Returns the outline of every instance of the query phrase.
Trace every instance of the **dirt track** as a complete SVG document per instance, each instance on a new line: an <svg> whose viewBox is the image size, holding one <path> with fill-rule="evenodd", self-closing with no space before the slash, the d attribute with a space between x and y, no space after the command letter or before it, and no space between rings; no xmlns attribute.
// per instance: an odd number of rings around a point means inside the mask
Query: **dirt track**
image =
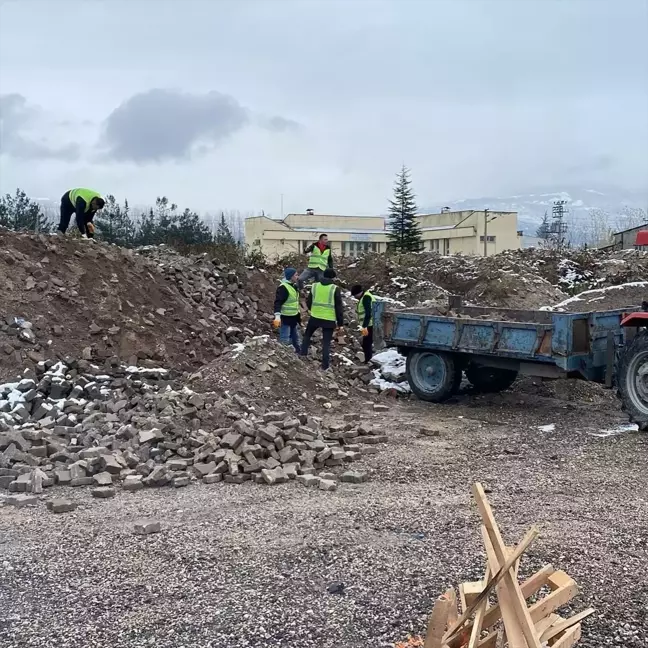
<svg viewBox="0 0 648 648"><path fill-rule="evenodd" d="M626 423L609 392L569 381L558 385L521 383L515 391L485 398L467 394L442 407L416 402L395 402L389 413L372 415L389 433L390 443L366 462L373 472L370 482L356 486L342 484L336 493L315 492L293 483L274 487L220 485L121 493L113 500L93 501L86 489L64 491L84 504L73 514L54 516L39 509L0 509L0 561L2 565L0 645L22 647L153 646L157 648L246 646L318 648L384 646L420 630L434 598L449 584L480 578L484 559L479 554L478 518L469 500L469 485L476 480L485 482L505 536L512 543L537 521L543 532L523 563L523 573L549 562L569 572L583 588L574 609L595 606L598 614L584 622L583 648L599 648L607 645L646 646L648 591L645 576L647 568L648 487L644 477L648 435L630 432L599 436ZM129 523L145 514L162 520L164 532L144 539L130 534ZM440 431L438 437L419 434L422 426Z"/></svg>

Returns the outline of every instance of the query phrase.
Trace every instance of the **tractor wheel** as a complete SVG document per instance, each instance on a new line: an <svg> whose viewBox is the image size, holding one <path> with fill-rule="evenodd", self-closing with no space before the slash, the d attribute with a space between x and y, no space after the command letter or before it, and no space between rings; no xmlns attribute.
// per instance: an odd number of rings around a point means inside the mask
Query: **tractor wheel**
<svg viewBox="0 0 648 648"><path fill-rule="evenodd" d="M477 391L485 393L493 393L503 391L511 387L517 378L518 372L513 370L489 367L472 364L467 367L465 371L467 379Z"/></svg>
<svg viewBox="0 0 648 648"><path fill-rule="evenodd" d="M433 402L440 402L450 397L457 388L457 374L462 375L457 368L454 357L450 354L439 352L414 351L407 356L406 370L407 378L410 386L415 395L422 400Z"/></svg>
<svg viewBox="0 0 648 648"><path fill-rule="evenodd" d="M621 400L623 410L628 414L630 421L638 425L639 429L643 431L648 431L648 331L642 329L626 348L619 362L617 370L617 378L618 396Z"/></svg>

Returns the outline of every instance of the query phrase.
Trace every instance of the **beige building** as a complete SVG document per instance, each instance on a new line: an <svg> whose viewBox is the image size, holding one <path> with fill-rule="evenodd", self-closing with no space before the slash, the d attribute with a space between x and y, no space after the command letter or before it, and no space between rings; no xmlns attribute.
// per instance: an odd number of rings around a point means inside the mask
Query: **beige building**
<svg viewBox="0 0 648 648"><path fill-rule="evenodd" d="M302 253L305 246L315 241L322 232L328 234L333 255L354 256L367 252L386 252L389 241L386 230L387 222L382 216L366 217L305 213L307 214L289 214L284 220L276 220L263 216L248 218L245 222L245 241L251 249L259 249L267 258L276 259L291 253ZM522 233L517 231L517 212L490 212L466 210L462 211L447 211L435 214L422 214L418 216L425 251L434 251L444 254L484 255L484 230L486 229L486 251L488 256L507 249L520 249Z"/></svg>

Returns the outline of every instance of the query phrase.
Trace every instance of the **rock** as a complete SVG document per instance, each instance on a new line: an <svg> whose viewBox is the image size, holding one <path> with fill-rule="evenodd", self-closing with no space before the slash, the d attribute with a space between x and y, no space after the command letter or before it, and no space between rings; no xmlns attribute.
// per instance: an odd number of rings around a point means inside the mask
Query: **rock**
<svg viewBox="0 0 648 648"><path fill-rule="evenodd" d="M55 498L48 501L46 505L49 510L54 513L62 513L74 511L78 507L78 503L77 503L65 498Z"/></svg>
<svg viewBox="0 0 648 648"><path fill-rule="evenodd" d="M332 582L327 586L327 590L329 594L345 594L345 584L341 582Z"/></svg>
<svg viewBox="0 0 648 648"><path fill-rule="evenodd" d="M122 466L117 460L115 456L110 454L103 454L100 459L100 464L103 470L111 474L119 475L122 469Z"/></svg>
<svg viewBox="0 0 648 648"><path fill-rule="evenodd" d="M178 488L188 486L190 483L190 477L188 476L183 476L179 477L173 478L171 483L174 488Z"/></svg>
<svg viewBox="0 0 648 648"><path fill-rule="evenodd" d="M217 474L213 473L203 477L202 482L206 484L213 484L219 482L223 480L223 475L221 474Z"/></svg>
<svg viewBox="0 0 648 648"><path fill-rule="evenodd" d="M196 473L201 477L209 475L215 471L217 465L214 461L207 463L197 463L193 464L193 468Z"/></svg>
<svg viewBox="0 0 648 648"><path fill-rule="evenodd" d="M134 523L133 530L135 534L142 535L147 535L161 532L161 525L159 521L151 520L139 520Z"/></svg>
<svg viewBox="0 0 648 648"><path fill-rule="evenodd" d="M337 475L333 473L327 472L321 472L319 475L320 478L325 480L329 480L336 481L337 479Z"/></svg>
<svg viewBox="0 0 648 648"><path fill-rule="evenodd" d="M102 499L114 497L116 493L115 488L111 486L100 486L90 490L93 497Z"/></svg>
<svg viewBox="0 0 648 648"><path fill-rule="evenodd" d="M43 486L47 476L43 471L37 468L31 473L30 480L30 486L29 491L35 494L39 494L43 492Z"/></svg>
<svg viewBox="0 0 648 648"><path fill-rule="evenodd" d="M143 479L141 475L128 475L124 480L122 486L123 490L132 492L140 490L144 488Z"/></svg>
<svg viewBox="0 0 648 648"><path fill-rule="evenodd" d="M38 502L38 497L31 495L26 495L20 494L6 497L4 501L6 505L13 506L17 508L22 508L27 506L36 505Z"/></svg>
<svg viewBox="0 0 648 648"><path fill-rule="evenodd" d="M340 482L359 484L368 481L368 474L355 471L348 471L341 474L339 478Z"/></svg>
<svg viewBox="0 0 648 648"><path fill-rule="evenodd" d="M297 481L307 487L316 486L319 484L320 478L314 475L306 474L301 474L296 477Z"/></svg>
<svg viewBox="0 0 648 648"><path fill-rule="evenodd" d="M70 470L59 469L55 469L54 474L55 480L57 484L66 485L70 483L72 478Z"/></svg>
<svg viewBox="0 0 648 648"><path fill-rule="evenodd" d="M378 404L374 404L372 409L376 412L385 412L389 411L390 407L386 405Z"/></svg>
<svg viewBox="0 0 648 648"><path fill-rule="evenodd" d="M109 472L101 472L93 475L93 479L94 483L98 486L108 486L112 485L113 481L112 476Z"/></svg>
<svg viewBox="0 0 648 648"><path fill-rule="evenodd" d="M299 455L298 451L292 447L284 447L279 453L279 460L283 463L289 463L294 461L298 459Z"/></svg>
<svg viewBox="0 0 648 648"><path fill-rule="evenodd" d="M74 487L85 486L94 484L94 480L92 476L83 476L85 477L72 478L70 485Z"/></svg>
<svg viewBox="0 0 648 648"><path fill-rule="evenodd" d="M319 490L328 491L333 491L337 490L337 482L331 480L319 479Z"/></svg>
<svg viewBox="0 0 648 648"><path fill-rule="evenodd" d="M276 484L288 482L289 478L280 466L273 469L264 469L260 472L266 484Z"/></svg>
<svg viewBox="0 0 648 648"><path fill-rule="evenodd" d="M148 430L141 430L138 436L140 445L143 444L154 441L161 437L160 431L155 428Z"/></svg>
<svg viewBox="0 0 648 648"><path fill-rule="evenodd" d="M225 435L221 441L221 447L231 449L236 449L243 441L244 437L240 434L235 432L230 432Z"/></svg>

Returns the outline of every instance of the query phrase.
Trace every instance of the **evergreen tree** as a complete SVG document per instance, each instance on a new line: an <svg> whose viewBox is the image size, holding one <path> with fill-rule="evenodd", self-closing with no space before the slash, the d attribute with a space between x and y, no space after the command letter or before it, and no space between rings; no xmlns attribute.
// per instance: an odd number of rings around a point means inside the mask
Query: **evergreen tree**
<svg viewBox="0 0 648 648"><path fill-rule="evenodd" d="M157 226L156 217L152 208L150 208L148 212L145 212L140 215L136 228L135 241L134 240L136 246L143 246L156 244L156 236Z"/></svg>
<svg viewBox="0 0 648 648"><path fill-rule="evenodd" d="M542 222L538 227L536 231L536 235L540 240L546 241L549 237L550 226L549 221L548 213L549 212L545 211Z"/></svg>
<svg viewBox="0 0 648 648"><path fill-rule="evenodd" d="M212 242L212 236L208 226L202 220L198 214L186 208L183 213L177 217L174 227L174 237L176 241L186 245L204 245Z"/></svg>
<svg viewBox="0 0 648 648"><path fill-rule="evenodd" d="M402 252L411 251L419 251L422 247L422 240L419 223L416 219L417 206L414 193L411 187L410 170L403 166L397 176L394 188L394 198L390 201L388 225L388 235L391 249Z"/></svg>
<svg viewBox="0 0 648 648"><path fill-rule="evenodd" d="M220 245L236 245L236 242L225 219L225 215L224 212L221 212L221 218L218 227L215 239L215 242Z"/></svg>
<svg viewBox="0 0 648 648"><path fill-rule="evenodd" d="M53 226L42 210L41 206L36 202L29 199L25 192L17 188L15 195L7 194L0 198L0 225L16 231L38 231L44 233L52 232Z"/></svg>
<svg viewBox="0 0 648 648"><path fill-rule="evenodd" d="M128 247L133 246L135 235L135 226L129 215L129 208L128 201L125 199L123 208L117 203L114 196L108 195L105 199L106 202L104 208L97 213L94 220L99 236L103 241L121 246Z"/></svg>

